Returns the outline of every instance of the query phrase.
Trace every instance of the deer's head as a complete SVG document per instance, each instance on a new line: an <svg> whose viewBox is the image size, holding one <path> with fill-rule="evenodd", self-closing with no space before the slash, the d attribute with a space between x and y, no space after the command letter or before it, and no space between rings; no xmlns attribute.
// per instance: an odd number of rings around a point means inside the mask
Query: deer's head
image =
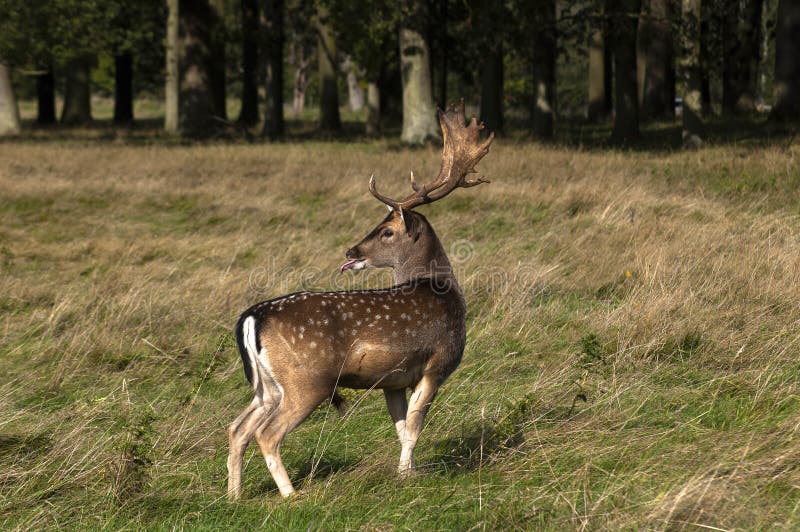
<svg viewBox="0 0 800 532"><path fill-rule="evenodd" d="M347 262L340 268L342 272L349 269L356 271L369 267L394 269L397 275L401 269L407 274L399 278L412 278L418 276L410 273L413 269L423 275L432 267L445 266L449 269L449 263L431 226L425 217L413 210L417 206L437 201L459 187L466 188L489 182L481 178L468 180L467 175L475 172L474 167L487 153L494 136L492 132L485 141L480 139L480 131L485 127L474 119L466 126L463 99L459 106L451 105L446 112L439 110L438 114L444 142L441 168L436 180L420 186L411 172L410 182L413 192L401 200L394 200L377 192L374 176L370 179L369 188L372 195L387 206L390 212L361 242L346 251Z"/></svg>

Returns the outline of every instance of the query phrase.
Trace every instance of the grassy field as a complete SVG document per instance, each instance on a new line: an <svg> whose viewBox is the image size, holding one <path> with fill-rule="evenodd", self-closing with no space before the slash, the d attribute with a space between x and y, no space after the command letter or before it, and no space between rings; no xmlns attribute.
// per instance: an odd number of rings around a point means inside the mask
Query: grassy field
<svg viewBox="0 0 800 532"><path fill-rule="evenodd" d="M387 193L405 191L408 169L423 177L438 170L438 149L405 150L389 142L168 145L119 139L46 141L36 135L0 148L0 528L165 529L183 528L354 529L797 529L800 525L800 145L790 140L768 147L736 142L691 153L575 150L500 139L479 167L493 184L458 192L424 211L450 251L469 306L467 349L462 363L435 400L418 448L419 474L402 482L394 475L400 449L381 394L347 391L352 407L344 418L322 408L286 439L281 453L300 495L282 501L256 448L246 456L242 502L225 500L227 425L251 399L231 333L236 316L253 302L296 289L384 285L388 275L338 275L344 249L364 236L386 211L367 191L367 178L374 172Z"/></svg>

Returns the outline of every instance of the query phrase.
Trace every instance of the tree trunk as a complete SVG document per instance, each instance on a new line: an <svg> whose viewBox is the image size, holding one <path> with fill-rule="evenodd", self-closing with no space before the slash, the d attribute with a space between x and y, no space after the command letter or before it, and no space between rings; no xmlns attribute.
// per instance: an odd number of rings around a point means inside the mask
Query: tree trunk
<svg viewBox="0 0 800 532"><path fill-rule="evenodd" d="M342 68L346 73L346 77L348 89L348 101L350 109L354 111L359 111L364 107L365 101L364 91L360 85L358 79L358 67L348 55L342 63Z"/></svg>
<svg viewBox="0 0 800 532"><path fill-rule="evenodd" d="M179 29L179 0L167 0L168 12L166 38L166 64L165 87L165 118L164 129L171 133L177 133L179 126L179 110L180 76L179 60L180 52Z"/></svg>
<svg viewBox="0 0 800 532"><path fill-rule="evenodd" d="M702 143L703 136L702 105L701 44L701 0L682 0L681 49L680 70L684 88L682 116L683 125L682 136L685 147L699 147Z"/></svg>
<svg viewBox="0 0 800 532"><path fill-rule="evenodd" d="M439 66L440 70L438 80L438 106L442 109L447 109L447 100L448 72L449 68L448 61L450 41L448 33L448 0L440 0L439 24L437 29L441 34L441 48L439 56L440 60Z"/></svg>
<svg viewBox="0 0 800 532"><path fill-rule="evenodd" d="M265 120L263 134L272 140L282 137L285 133L283 86L283 69L284 25L284 0L269 0L265 14L267 21L266 27L268 47L268 67L267 76Z"/></svg>
<svg viewBox="0 0 800 532"><path fill-rule="evenodd" d="M709 30L709 18L711 15L709 8L710 4L704 4L701 8L700 43L700 50L701 108L702 116L710 116L713 110L712 106L711 83L712 57L711 59L709 52L712 36Z"/></svg>
<svg viewBox="0 0 800 532"><path fill-rule="evenodd" d="M541 26L539 31L533 37L532 65L533 85L533 97L531 117L531 129L534 136L539 139L547 141L553 139L555 115L555 74L557 47L556 16L556 0L544 0L536 3L536 19Z"/></svg>
<svg viewBox="0 0 800 532"><path fill-rule="evenodd" d="M90 66L91 60L87 56L71 60L66 69L66 82L64 96L64 106L62 111L61 122L67 125L79 125L91 122Z"/></svg>
<svg viewBox="0 0 800 532"><path fill-rule="evenodd" d="M330 25L327 7L320 3L317 12L316 22L318 35L318 62L320 85L320 129L324 131L337 132L341 130L341 123L339 109L338 86L336 64L337 53L334 33Z"/></svg>
<svg viewBox="0 0 800 532"><path fill-rule="evenodd" d="M302 44L294 43L293 46L292 56L294 64L293 94L292 111L295 117L299 116L304 110L306 88L308 83L307 78L307 70L309 65L309 61L306 55Z"/></svg>
<svg viewBox="0 0 800 532"><path fill-rule="evenodd" d="M223 117L219 115L219 83L212 78L217 73L215 53L213 49L215 42L211 35L215 24L216 13L207 0L180 0L179 12L180 16L181 57L180 62L180 129L182 134L189 137L202 137L210 135L220 128Z"/></svg>
<svg viewBox="0 0 800 532"><path fill-rule="evenodd" d="M56 123L55 86L55 79L52 67L48 67L45 73L38 75L36 80L37 96L37 123L40 125L50 125Z"/></svg>
<svg viewBox="0 0 800 532"><path fill-rule="evenodd" d="M722 69L722 111L724 115L734 115L738 89L736 85L737 70L741 68L738 61L741 52L739 38L737 34L739 15L738 1L721 15Z"/></svg>
<svg viewBox="0 0 800 532"><path fill-rule="evenodd" d="M612 28L615 78L615 109L614 128L612 134L612 141L616 143L627 143L639 137L638 94L636 60L636 49L638 18L640 10L640 0L613 0L609 2Z"/></svg>
<svg viewBox="0 0 800 532"><path fill-rule="evenodd" d="M376 81L371 81L368 83L367 96L367 107L366 134L369 136L376 136L380 134L380 119L381 107L379 86Z"/></svg>
<svg viewBox="0 0 800 532"><path fill-rule="evenodd" d="M775 80L774 91L774 102L771 117L774 121L783 122L796 121L800 120L800 37L800 2L796 0L780 0L778 7L776 38Z"/></svg>
<svg viewBox="0 0 800 532"><path fill-rule="evenodd" d="M481 75L480 120L484 122L489 131L502 135L504 122L503 117L503 92L504 78L503 63L504 57L502 43L497 43L487 51L483 59Z"/></svg>
<svg viewBox="0 0 800 532"><path fill-rule="evenodd" d="M209 31L211 51L209 69L214 105L214 111L217 119L221 125L227 121L227 97L226 54L227 30L224 23L224 12L226 0L209 0L210 12Z"/></svg>
<svg viewBox="0 0 800 532"><path fill-rule="evenodd" d="M113 122L117 124L128 124L133 122L133 58L131 52L127 52L115 56L115 86L114 109Z"/></svg>
<svg viewBox="0 0 800 532"><path fill-rule="evenodd" d="M587 117L590 123L597 123L606 121L611 114L610 95L611 66L608 60L610 48L606 43L607 26L604 20L605 15L602 2L598 2L600 9L594 14L597 18L597 23L590 35L589 44L588 104Z"/></svg>
<svg viewBox="0 0 800 532"><path fill-rule="evenodd" d="M737 56L740 67L735 78L735 111L739 113L755 112L756 108L759 62L761 57L761 30L763 6L763 0L746 0L742 7L742 15L739 20L738 33L741 44ZM795 40L800 34L795 33Z"/></svg>
<svg viewBox="0 0 800 532"><path fill-rule="evenodd" d="M0 62L0 137L18 135L21 129L19 111L10 76L10 68L5 64Z"/></svg>
<svg viewBox="0 0 800 532"><path fill-rule="evenodd" d="M415 145L424 143L429 139L441 139L438 122L436 121L432 93L428 45L421 33L407 26L400 28L399 40L402 83L403 117L401 139L404 143Z"/></svg>
<svg viewBox="0 0 800 532"><path fill-rule="evenodd" d="M675 77L673 51L670 23L671 17L671 0L649 0L649 7L647 15L642 17L640 23L640 43L644 58L644 68L641 87L641 117L648 119L674 119Z"/></svg>
<svg viewBox="0 0 800 532"><path fill-rule="evenodd" d="M242 80L241 107L238 122L245 126L252 126L258 122L259 118L258 93L258 85L259 51L258 47L259 37L259 11L258 0L241 0L242 32Z"/></svg>

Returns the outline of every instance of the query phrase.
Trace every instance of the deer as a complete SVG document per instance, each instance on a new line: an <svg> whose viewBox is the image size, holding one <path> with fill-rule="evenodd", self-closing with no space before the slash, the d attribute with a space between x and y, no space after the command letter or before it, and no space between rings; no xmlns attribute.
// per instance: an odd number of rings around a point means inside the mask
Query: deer
<svg viewBox="0 0 800 532"><path fill-rule="evenodd" d="M369 192L389 208L389 213L364 239L346 251L341 273L369 268L392 268L395 284L382 289L321 292L303 291L257 303L241 314L234 330L246 377L255 392L252 401L229 426L228 495L232 500L240 497L243 455L251 439L255 439L282 497L296 493L278 452L286 435L306 419L324 400L342 408L343 401L337 388L382 389L401 447L398 474L406 478L414 469L413 455L428 410L441 385L460 363L466 344L466 303L443 246L427 219L413 208L440 200L457 188L467 188L490 182L482 177L466 178L488 151L495 134L481 140L482 125L474 118L466 125L463 100L437 112L443 136L442 164L438 176L428 184L418 184L412 171L410 181L413 192L398 201L377 191L374 175L369 179Z"/></svg>

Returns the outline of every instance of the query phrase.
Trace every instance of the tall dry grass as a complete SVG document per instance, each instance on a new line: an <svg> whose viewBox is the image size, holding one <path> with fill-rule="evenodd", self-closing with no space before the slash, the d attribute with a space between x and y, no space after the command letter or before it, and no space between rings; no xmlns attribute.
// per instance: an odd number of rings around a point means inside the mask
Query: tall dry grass
<svg viewBox="0 0 800 532"><path fill-rule="evenodd" d="M479 167L493 184L458 192L441 203L423 209L451 253L470 308L468 346L461 368L451 377L433 407L419 447L422 475L399 487L392 471L398 450L378 394L350 393L355 406L342 421L321 410L286 441L283 454L305 493L293 502L279 502L257 454L250 454L242 505L224 503L225 426L249 400L230 332L236 316L252 302L296 289L355 286L362 278L333 276L344 252L382 218L384 208L365 191L368 176L374 173L389 194L405 190L407 171L430 176L438 167L438 149L409 151L382 144L338 144L135 146L118 143L0 144L0 460L0 521L9 527L84 526L118 528L244 525L257 517L274 526L576 528L796 528L800 503L798 359L800 285L797 145L760 149L721 147L681 154L576 151L499 141ZM381 275L367 277L367 286L389 281Z"/></svg>

